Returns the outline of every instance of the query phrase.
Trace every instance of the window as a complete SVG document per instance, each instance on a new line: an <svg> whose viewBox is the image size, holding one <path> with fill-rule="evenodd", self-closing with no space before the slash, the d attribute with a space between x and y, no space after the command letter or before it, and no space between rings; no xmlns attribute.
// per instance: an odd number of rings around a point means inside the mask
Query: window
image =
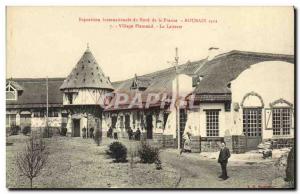
<svg viewBox="0 0 300 194"><path fill-rule="evenodd" d="M17 90L10 84L9 83L6 87L6 100L17 100Z"/></svg>
<svg viewBox="0 0 300 194"><path fill-rule="evenodd" d="M120 128L124 128L124 121L123 116L120 116Z"/></svg>
<svg viewBox="0 0 300 194"><path fill-rule="evenodd" d="M68 100L69 104L73 104L73 94L71 93L67 93L66 96Z"/></svg>
<svg viewBox="0 0 300 194"><path fill-rule="evenodd" d="M16 124L16 114L6 114L6 126L15 126Z"/></svg>
<svg viewBox="0 0 300 194"><path fill-rule="evenodd" d="M244 108L243 111L243 132L245 136L250 137L260 137L261 135L262 121L261 108Z"/></svg>
<svg viewBox="0 0 300 194"><path fill-rule="evenodd" d="M136 127L137 113L134 112L132 118L133 116L133 121L132 122L134 130Z"/></svg>
<svg viewBox="0 0 300 194"><path fill-rule="evenodd" d="M33 117L37 117L36 118L40 117L44 117L45 115L44 111L42 110L40 111L36 111L33 113Z"/></svg>
<svg viewBox="0 0 300 194"><path fill-rule="evenodd" d="M225 112L230 112L231 110L231 102L230 101L226 101L224 104Z"/></svg>
<svg viewBox="0 0 300 194"><path fill-rule="evenodd" d="M207 136L219 136L219 110L207 110L206 113L206 130L207 130L206 132Z"/></svg>
<svg viewBox="0 0 300 194"><path fill-rule="evenodd" d="M131 89L137 89L137 85L136 81L133 81L131 87Z"/></svg>
<svg viewBox="0 0 300 194"><path fill-rule="evenodd" d="M282 136L289 135L290 135L291 121L291 109L289 108L274 108L272 111L272 117L273 135L275 136L284 135Z"/></svg>
<svg viewBox="0 0 300 194"><path fill-rule="evenodd" d="M58 117L58 112L56 111L49 111L48 113L48 117Z"/></svg>

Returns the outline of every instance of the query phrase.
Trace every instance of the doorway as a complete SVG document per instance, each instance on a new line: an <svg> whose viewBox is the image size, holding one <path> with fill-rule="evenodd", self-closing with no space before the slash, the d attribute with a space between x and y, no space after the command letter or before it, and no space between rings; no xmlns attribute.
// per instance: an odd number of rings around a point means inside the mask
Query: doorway
<svg viewBox="0 0 300 194"><path fill-rule="evenodd" d="M130 127L130 115L126 114L125 117L125 129L129 129Z"/></svg>
<svg viewBox="0 0 300 194"><path fill-rule="evenodd" d="M73 119L73 137L80 137L80 119Z"/></svg>
<svg viewBox="0 0 300 194"><path fill-rule="evenodd" d="M112 116L111 118L112 126L111 126L114 130L116 128L117 118L117 116Z"/></svg>
<svg viewBox="0 0 300 194"><path fill-rule="evenodd" d="M261 115L262 109L260 108L244 108L243 111L243 132L246 138L246 151L256 149L259 143L260 144L262 141L262 113Z"/></svg>
<svg viewBox="0 0 300 194"><path fill-rule="evenodd" d="M152 139L153 137L153 126L152 119L152 115L147 115L146 118L146 125L147 135L147 139Z"/></svg>

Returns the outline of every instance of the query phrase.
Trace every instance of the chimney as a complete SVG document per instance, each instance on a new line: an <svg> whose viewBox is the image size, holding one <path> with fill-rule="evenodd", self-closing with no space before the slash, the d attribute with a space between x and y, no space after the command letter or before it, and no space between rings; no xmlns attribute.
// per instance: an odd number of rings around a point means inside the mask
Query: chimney
<svg viewBox="0 0 300 194"><path fill-rule="evenodd" d="M210 60L211 60L216 56L219 54L220 54L220 49L216 47L210 47L208 50L208 55L207 59Z"/></svg>

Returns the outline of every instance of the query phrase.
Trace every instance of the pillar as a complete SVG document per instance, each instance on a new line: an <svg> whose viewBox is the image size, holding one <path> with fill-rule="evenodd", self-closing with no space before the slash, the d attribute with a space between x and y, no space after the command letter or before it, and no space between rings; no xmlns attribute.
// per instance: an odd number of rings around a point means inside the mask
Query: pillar
<svg viewBox="0 0 300 194"><path fill-rule="evenodd" d="M66 125L67 129L67 136L72 136L72 118L71 114L68 114L67 123L67 127Z"/></svg>

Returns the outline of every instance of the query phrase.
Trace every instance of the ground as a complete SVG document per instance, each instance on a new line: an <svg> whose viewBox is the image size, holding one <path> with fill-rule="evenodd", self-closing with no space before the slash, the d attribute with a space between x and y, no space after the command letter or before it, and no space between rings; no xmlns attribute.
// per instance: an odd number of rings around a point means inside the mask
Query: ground
<svg viewBox="0 0 300 194"><path fill-rule="evenodd" d="M123 163L115 163L105 154L108 144L113 141L105 138L100 146L97 146L93 140L87 139L64 137L54 137L50 139L46 139L46 143L50 154L48 162L40 176L34 179L33 184L34 188L188 188L238 188L287 187L288 185L283 182L284 174L284 168L278 168L275 164L277 159L268 159L238 160L236 155L232 154L232 161L229 160L228 171L230 178L225 181L219 179L220 169L215 157L218 153L204 154L192 154L184 153L180 156L175 149L167 149L161 150L160 154L163 170L156 170L155 164L143 164L139 162L139 158L135 156L133 166L131 162ZM7 137L7 142L14 144L7 146L6 162L7 176L7 188L29 188L29 180L23 176L20 176L15 160L16 154L22 150L25 142L28 137L21 135ZM136 155L139 143L126 140L122 140L128 149L128 152ZM128 157L130 162L130 153Z"/></svg>

